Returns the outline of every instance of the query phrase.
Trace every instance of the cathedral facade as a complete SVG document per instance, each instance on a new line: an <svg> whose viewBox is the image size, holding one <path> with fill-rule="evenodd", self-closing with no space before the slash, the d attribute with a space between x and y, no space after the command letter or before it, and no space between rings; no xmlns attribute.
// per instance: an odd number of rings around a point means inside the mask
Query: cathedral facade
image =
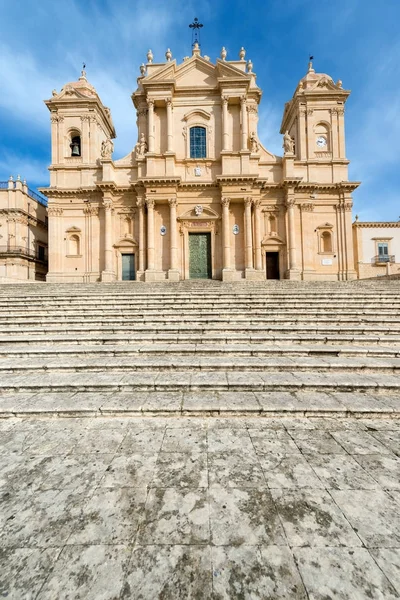
<svg viewBox="0 0 400 600"><path fill-rule="evenodd" d="M327 75L316 73L311 62L307 73L298 84L291 100L285 105L282 122L283 156L275 156L264 147L258 135L258 111L262 93L257 84L252 62L246 59L244 48L240 50L238 60L227 60L225 48L214 64L195 42L191 55L178 64L168 49L163 63L156 63L150 50L132 97L137 113L138 139L132 151L122 159L113 161L113 140L116 136L110 110L103 105L94 87L88 82L84 70L78 81L66 85L46 102L51 118L52 161L50 168L50 187L41 190L48 198L49 242L49 268L47 282L86 282L136 279L146 281L198 279L207 278L234 281L244 279L346 280L356 278L352 236L352 192L360 183L348 181L348 162L345 151L344 111L349 92Z"/></svg>

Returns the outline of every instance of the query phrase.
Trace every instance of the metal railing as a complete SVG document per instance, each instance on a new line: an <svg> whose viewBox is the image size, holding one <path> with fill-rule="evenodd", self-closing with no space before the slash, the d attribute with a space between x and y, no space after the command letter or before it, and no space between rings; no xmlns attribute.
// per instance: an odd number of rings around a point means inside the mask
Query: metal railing
<svg viewBox="0 0 400 600"><path fill-rule="evenodd" d="M30 188L27 188L29 197L30 197L35 200L39 203L44 206L48 206L47 205L48 202L46 197L36 192ZM9 189L9 181L0 181L0 189ZM15 182L14 181L10 183L12 183L12 188L10 189L15 189Z"/></svg>
<svg viewBox="0 0 400 600"><path fill-rule="evenodd" d="M47 256L45 255L44 257L39 255L39 250L32 250L22 246L10 245L0 246L0 255L15 256L29 257L44 263L47 263Z"/></svg>
<svg viewBox="0 0 400 600"><path fill-rule="evenodd" d="M370 260L374 264L391 263L395 263L395 256L393 255L377 255Z"/></svg>

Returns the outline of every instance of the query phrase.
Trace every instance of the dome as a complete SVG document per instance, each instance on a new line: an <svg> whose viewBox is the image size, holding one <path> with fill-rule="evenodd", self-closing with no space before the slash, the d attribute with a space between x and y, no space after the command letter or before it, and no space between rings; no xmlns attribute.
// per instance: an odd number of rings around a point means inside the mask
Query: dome
<svg viewBox="0 0 400 600"><path fill-rule="evenodd" d="M312 62L310 62L308 67L308 71L305 77L300 80L298 88L306 90L317 87L320 82L327 84L328 83L335 85L332 78L328 75L324 73L316 73L313 67Z"/></svg>
<svg viewBox="0 0 400 600"><path fill-rule="evenodd" d="M68 89L72 88L76 90L81 94L88 97L94 97L98 95L95 89L88 81L86 77L86 72L82 69L81 75L78 81L68 83L62 88L61 92Z"/></svg>

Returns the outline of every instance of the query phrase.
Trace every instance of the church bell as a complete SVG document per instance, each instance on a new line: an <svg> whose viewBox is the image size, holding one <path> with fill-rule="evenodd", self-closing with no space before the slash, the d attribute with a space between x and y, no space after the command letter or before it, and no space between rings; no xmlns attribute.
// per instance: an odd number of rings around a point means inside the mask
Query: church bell
<svg viewBox="0 0 400 600"><path fill-rule="evenodd" d="M73 141L70 145L71 151L71 156L80 156L80 148L78 143L74 142Z"/></svg>

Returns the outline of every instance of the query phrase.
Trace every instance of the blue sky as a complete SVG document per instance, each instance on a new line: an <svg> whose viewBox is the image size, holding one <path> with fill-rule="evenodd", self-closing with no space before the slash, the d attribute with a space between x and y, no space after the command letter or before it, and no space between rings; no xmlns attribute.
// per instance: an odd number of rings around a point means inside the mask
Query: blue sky
<svg viewBox="0 0 400 600"><path fill-rule="evenodd" d="M399 188L400 106L400 0L233 0L229 2L219 0L46 0L0 0L1 33L0 40L0 181L19 173L28 180L30 187L49 185L47 168L50 158L50 131L49 114L42 100L51 97L51 91L79 78L82 61L86 61L88 78L96 88L103 102L110 107L117 132L114 157L118 158L128 153L136 142L136 117L130 96L135 87L140 66L150 46L157 61L163 61L168 46L179 61L191 52L191 34L188 25L196 15L204 25L201 33L202 51L214 61L224 45L228 51L228 59L236 59L242 45L253 62L258 84L263 90L260 113L259 136L265 146L274 153L281 154L280 124L284 103L290 99L298 81L306 72L309 53L313 54L315 69L343 81L344 88L352 90L346 112L347 156L351 161L349 178L362 181L361 187L354 193L355 209L361 220L398 220L400 216Z"/></svg>

